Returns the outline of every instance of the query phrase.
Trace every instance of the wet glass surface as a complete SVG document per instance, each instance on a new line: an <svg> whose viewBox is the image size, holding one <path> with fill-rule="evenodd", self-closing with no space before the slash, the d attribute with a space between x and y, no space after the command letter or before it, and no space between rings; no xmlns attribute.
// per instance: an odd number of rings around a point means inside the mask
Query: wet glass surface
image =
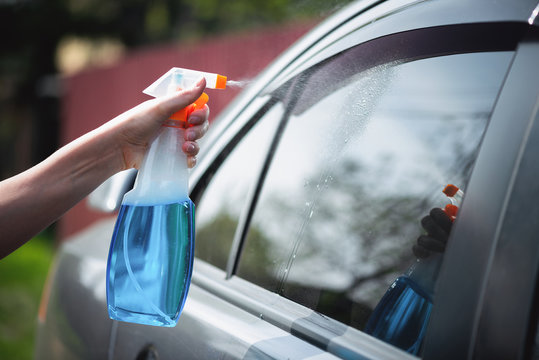
<svg viewBox="0 0 539 360"><path fill-rule="evenodd" d="M510 53L477 53L426 59L407 63L379 66L348 77L327 94L316 94L316 85L323 92L327 92L314 77L296 85L298 92L309 92L310 104L298 103L291 115L265 181L246 241L238 272L239 276L345 323L361 329L375 306L393 280L413 262L411 247L422 230L418 221L432 208L444 206L447 201L441 191L448 182L465 188L478 150L479 144L511 57ZM338 71L338 57L335 61L337 67L325 66L332 71Z"/></svg>

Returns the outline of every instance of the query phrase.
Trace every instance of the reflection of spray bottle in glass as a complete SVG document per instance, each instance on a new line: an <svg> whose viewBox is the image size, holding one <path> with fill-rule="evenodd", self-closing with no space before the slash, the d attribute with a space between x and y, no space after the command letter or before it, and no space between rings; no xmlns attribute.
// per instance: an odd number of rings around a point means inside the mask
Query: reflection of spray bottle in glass
<svg viewBox="0 0 539 360"><path fill-rule="evenodd" d="M112 319L143 324L162 326L175 326L186 299L192 272L194 245L194 205L188 196L188 170L186 156L181 150L183 142L187 118L195 109L203 107L209 97L204 93L196 102L174 114L162 127L158 136L152 143L141 165L133 190L125 194L115 227L111 243L107 267L107 299L109 315ZM193 85L202 77L206 77L206 87L224 89L226 85L226 77L219 75L177 68L173 68L143 92L156 98Z"/></svg>
<svg viewBox="0 0 539 360"><path fill-rule="evenodd" d="M419 353L429 320L433 302L435 284L442 260L442 254L434 254L427 258L418 260L402 275L396 279L384 295L374 310L365 328L365 332L375 337L385 341L413 354ZM453 222L455 218L464 193L459 188L453 185L447 185L443 191L452 202L443 209Z"/></svg>

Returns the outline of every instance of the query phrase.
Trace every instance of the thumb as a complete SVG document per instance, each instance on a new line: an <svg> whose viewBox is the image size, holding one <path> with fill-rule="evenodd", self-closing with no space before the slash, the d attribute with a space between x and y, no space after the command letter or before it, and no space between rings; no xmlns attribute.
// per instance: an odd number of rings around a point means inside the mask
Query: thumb
<svg viewBox="0 0 539 360"><path fill-rule="evenodd" d="M203 76L193 87L178 91L160 98L156 99L156 107L163 117L167 117L193 103L201 96L206 86L206 82Z"/></svg>

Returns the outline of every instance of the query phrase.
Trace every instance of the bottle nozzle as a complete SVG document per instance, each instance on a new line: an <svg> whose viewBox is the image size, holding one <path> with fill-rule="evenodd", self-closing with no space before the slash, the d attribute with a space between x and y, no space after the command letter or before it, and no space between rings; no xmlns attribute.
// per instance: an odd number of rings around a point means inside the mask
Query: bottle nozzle
<svg viewBox="0 0 539 360"><path fill-rule="evenodd" d="M215 86L216 89L226 89L227 77L222 75L216 74L217 76Z"/></svg>
<svg viewBox="0 0 539 360"><path fill-rule="evenodd" d="M165 96L172 91L177 91L179 88L184 89L192 86L203 76L206 80L206 87L213 89L226 89L227 77L219 74L198 71L180 68L172 68L144 90L143 93L155 97Z"/></svg>
<svg viewBox="0 0 539 360"><path fill-rule="evenodd" d="M203 72L188 69L178 68L172 68L166 73L144 90L143 93L156 97L163 96L175 91L193 86L203 76L206 80L206 88L217 89L226 89L227 77L219 74ZM201 108L208 102L209 98L207 94L203 93L201 97L194 103L179 111L172 115L169 120L165 125L175 127L185 128L188 116L197 109Z"/></svg>

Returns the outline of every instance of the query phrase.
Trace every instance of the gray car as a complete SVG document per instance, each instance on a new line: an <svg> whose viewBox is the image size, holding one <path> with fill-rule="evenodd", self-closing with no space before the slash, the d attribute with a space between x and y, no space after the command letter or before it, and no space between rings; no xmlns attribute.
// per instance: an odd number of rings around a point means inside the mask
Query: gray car
<svg viewBox="0 0 539 360"><path fill-rule="evenodd" d="M394 0L384 1L366 0L353 3L314 29L267 68L221 115L203 141L199 162L190 177L191 198L196 204L196 259L188 298L176 328L164 328L111 321L107 315L105 266L115 219L101 221L69 239L58 251L45 293L36 346L36 359L410 359L538 359L537 337L539 253L539 28L537 0ZM432 312L414 351L400 344L387 342L365 330L374 310L395 280L417 261L411 250L422 230L420 221L432 208L443 207L449 200L441 191L446 184L456 184L466 194L452 228L434 290ZM112 178L90 197L93 206L117 208L124 193L133 185L133 171Z"/></svg>

